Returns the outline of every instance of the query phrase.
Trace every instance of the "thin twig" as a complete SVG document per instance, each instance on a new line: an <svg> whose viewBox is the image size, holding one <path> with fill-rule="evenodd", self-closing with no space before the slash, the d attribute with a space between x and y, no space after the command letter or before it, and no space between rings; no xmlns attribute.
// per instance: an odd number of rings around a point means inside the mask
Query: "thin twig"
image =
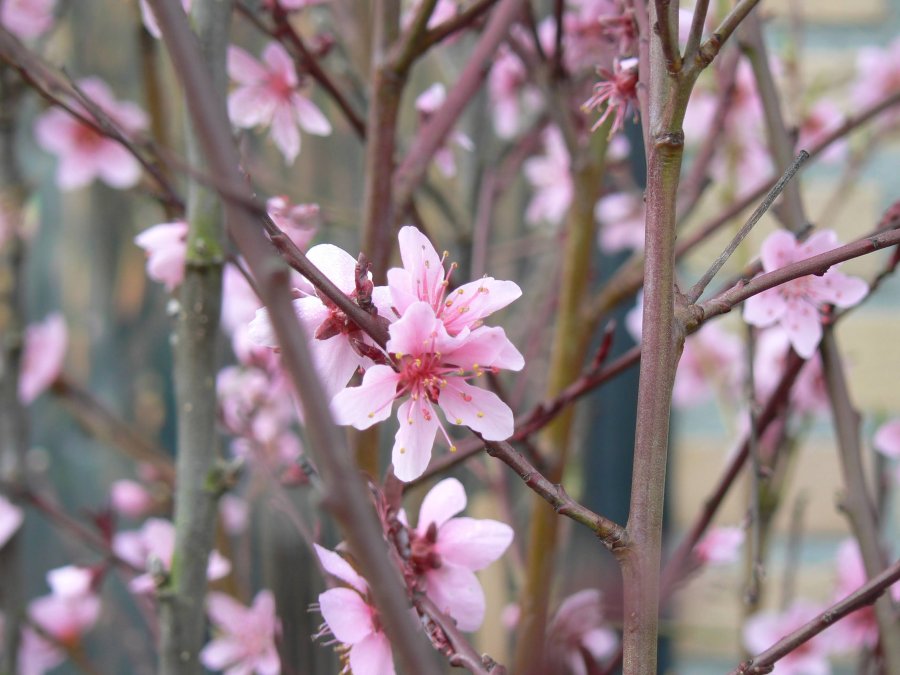
<svg viewBox="0 0 900 675"><path fill-rule="evenodd" d="M687 296L689 302L693 303L697 301L707 286L721 269L737 248L772 205L809 156L806 151L801 150L798 156L768 193L765 198L710 267L690 290Z"/></svg>

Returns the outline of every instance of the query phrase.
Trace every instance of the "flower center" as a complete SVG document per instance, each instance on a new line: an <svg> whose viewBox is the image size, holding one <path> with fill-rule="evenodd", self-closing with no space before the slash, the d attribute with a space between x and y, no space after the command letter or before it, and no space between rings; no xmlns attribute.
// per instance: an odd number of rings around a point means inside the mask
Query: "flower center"
<svg viewBox="0 0 900 675"><path fill-rule="evenodd" d="M417 574L423 574L429 570L441 568L442 562L439 554L435 549L438 529L435 523L431 522L424 536L420 535L413 531L410 531L411 540L410 545L411 550L410 561L414 569Z"/></svg>

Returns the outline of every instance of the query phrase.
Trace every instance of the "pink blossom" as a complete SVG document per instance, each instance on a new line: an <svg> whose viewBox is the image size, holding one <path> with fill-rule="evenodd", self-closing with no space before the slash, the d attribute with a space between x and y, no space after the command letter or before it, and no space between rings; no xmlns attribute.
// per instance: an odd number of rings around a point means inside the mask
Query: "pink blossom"
<svg viewBox="0 0 900 675"><path fill-rule="evenodd" d="M403 398L397 414L400 427L396 435L392 455L395 473L400 480L410 481L423 473L429 461L435 436L439 427L451 448L455 447L437 417L433 405L440 406L450 424L467 425L488 440L504 440L512 434L514 427L512 412L494 393L469 385L467 380L480 376L485 369L502 368L518 370L524 366L523 358L498 327L481 327L470 333L467 329L455 337L451 337L429 303L418 301L409 306L399 320L391 325L387 349L394 359L394 366L376 365L366 371L361 386L344 389L333 398L332 407L336 422L365 429L389 417L395 399Z"/></svg>
<svg viewBox="0 0 900 675"><path fill-rule="evenodd" d="M758 400L765 400L775 389L785 368L790 343L786 332L776 327L760 332L757 337L754 364L754 377ZM824 413L830 409L830 405L822 368L821 356L814 354L802 368L791 390L790 397L792 406L799 412L811 414Z"/></svg>
<svg viewBox="0 0 900 675"><path fill-rule="evenodd" d="M555 127L548 127L542 136L546 154L529 158L523 164L523 170L535 193L527 206L525 217L527 223L533 225L546 222L552 225L559 225L563 220L573 199L573 187L570 169L570 156L561 132Z"/></svg>
<svg viewBox="0 0 900 675"><path fill-rule="evenodd" d="M461 630L476 631L483 622L485 610L485 596L474 572L483 569L501 557L512 541L513 531L508 525L494 520L454 517L466 507L467 497L462 485L456 478L448 478L437 483L424 498L419 514L417 527L409 530L411 552L409 561L415 574L424 582L426 594L440 610L454 619Z"/></svg>
<svg viewBox="0 0 900 675"><path fill-rule="evenodd" d="M4 495L0 495L0 549L2 549L20 527L24 520L24 511L7 499Z"/></svg>
<svg viewBox="0 0 900 675"><path fill-rule="evenodd" d="M142 20L145 28L155 39L161 39L161 32L155 15L147 0L140 0L140 7ZM185 14L190 15L192 0L181 0Z"/></svg>
<svg viewBox="0 0 900 675"><path fill-rule="evenodd" d="M395 675L391 646L381 627L377 611L369 596L368 584L353 568L349 563L336 553L315 544L316 552L324 570L349 586L329 589L318 596L319 607L326 624L319 633L319 638L329 633L343 645L345 663L355 675Z"/></svg>
<svg viewBox="0 0 900 675"><path fill-rule="evenodd" d="M123 479L115 481L110 488L110 502L114 511L123 516L136 519L144 516L154 508L154 498L144 486L136 481Z"/></svg>
<svg viewBox="0 0 900 675"><path fill-rule="evenodd" d="M427 25L427 29L432 29L438 26L444 22L455 17L459 10L458 0L437 0L429 18ZM404 31L409 29L418 12L421 5L421 0L415 0L403 13L401 17L401 24ZM452 40L457 36L452 36L448 39Z"/></svg>
<svg viewBox="0 0 900 675"><path fill-rule="evenodd" d="M18 653L18 675L43 675L65 662L67 657L63 649L44 638L35 630L26 624L21 631L21 640Z"/></svg>
<svg viewBox="0 0 900 675"><path fill-rule="evenodd" d="M745 539L744 529L739 527L716 527L709 531L696 545L695 554L702 564L719 565L732 563L738 561L739 551Z"/></svg>
<svg viewBox="0 0 900 675"><path fill-rule="evenodd" d="M594 93L582 106L583 111L598 110L605 104L604 111L591 128L594 132L613 114L613 122L609 133L610 137L623 128L626 115L631 112L637 117L638 58L632 58L615 60L613 73L603 68L598 69L598 74L604 79L594 85Z"/></svg>
<svg viewBox="0 0 900 675"><path fill-rule="evenodd" d="M757 613L746 622L743 632L744 643L749 652L753 654L759 653L770 647L783 637L789 634L817 616L824 609L801 600L795 602L783 613L768 611ZM827 675L831 672L828 657L831 650L831 634L820 633L777 662L772 675Z"/></svg>
<svg viewBox="0 0 900 675"><path fill-rule="evenodd" d="M834 648L839 651L853 651L865 647L873 647L878 643L879 630L874 608L871 604L854 612L835 624L829 633L834 643ZM858 544L855 539L845 539L840 545L835 557L837 574L837 583L833 598L835 602L842 600L847 596L856 591L867 582L868 578ZM889 590L895 601L900 599L900 583L891 586Z"/></svg>
<svg viewBox="0 0 900 675"><path fill-rule="evenodd" d="M217 390L221 415L226 428L231 432L262 443L270 442L277 437L296 420L295 408L285 379L279 376L274 378L259 368L250 367L229 366L220 371L217 378Z"/></svg>
<svg viewBox="0 0 900 675"><path fill-rule="evenodd" d="M119 143L102 135L93 128L86 125L62 109L54 108L42 114L36 122L35 131L37 142L45 150L58 156L59 161L56 178L58 186L64 190L80 188L88 185L98 177L113 188L123 189L134 186L141 178L141 166L135 157ZM78 85L82 92L108 116L126 136L134 134L147 127L147 116L135 103L117 101L108 86L98 78L89 78L80 81ZM72 102L72 107L88 118L93 117L79 102Z"/></svg>
<svg viewBox="0 0 900 675"><path fill-rule="evenodd" d="M857 80L853 90L853 99L860 107L867 107L900 90L900 37L884 48L874 47L864 47L858 52L857 61ZM887 115L886 119L887 123L896 123L900 117L894 108Z"/></svg>
<svg viewBox="0 0 900 675"><path fill-rule="evenodd" d="M447 255L439 256L428 238L415 227L405 226L400 230L398 239L403 267L390 269L387 275L392 307L398 314L403 314L414 302L423 301L429 304L450 335L456 335L465 330L473 330L480 326L484 318L508 305L521 296L521 290L516 283L487 277L465 284L448 294L450 278L457 265L452 263L448 272L444 266ZM385 311L381 314L391 319L392 311Z"/></svg>
<svg viewBox="0 0 900 675"><path fill-rule="evenodd" d="M226 264L223 271L223 281L221 322L224 331L231 336L232 348L239 362L243 364L263 366L268 368L274 366L277 357L271 348L257 344L250 338L250 323L263 305L253 288L235 264Z"/></svg>
<svg viewBox="0 0 900 675"><path fill-rule="evenodd" d="M487 89L491 104L494 129L500 138L507 139L514 137L524 126L529 115L540 107L540 96L535 90L527 85L529 79L526 67L515 53L505 45L502 45L495 57L488 76Z"/></svg>
<svg viewBox="0 0 900 675"><path fill-rule="evenodd" d="M158 518L149 518L139 530L117 532L113 538L112 547L115 554L138 569L144 569L152 559L158 561L166 569L170 569L175 545L175 528L171 521ZM207 578L212 581L220 579L228 575L231 570L231 564L217 550L213 550L210 556L207 572ZM153 593L156 584L148 572L135 578L130 582L129 587L134 593L143 594Z"/></svg>
<svg viewBox="0 0 900 675"><path fill-rule="evenodd" d="M30 40L38 37L50 29L54 21L54 11L56 0L4 0L0 5L0 24L12 33L22 40Z"/></svg>
<svg viewBox="0 0 900 675"><path fill-rule="evenodd" d="M552 672L559 673L565 672L569 675L586 675L590 672L594 672L595 668L589 669L589 665L594 665L614 654L619 642L616 632L603 625L602 597L597 589L585 589L569 596L561 603L548 628L548 659Z"/></svg>
<svg viewBox="0 0 900 675"><path fill-rule="evenodd" d="M875 449L887 457L896 459L900 459L900 419L895 419L882 424L876 431L873 441Z"/></svg>
<svg viewBox="0 0 900 675"><path fill-rule="evenodd" d="M101 608L100 598L92 589L94 574L90 569L67 566L51 570L46 577L51 589L51 594L37 598L29 603L28 612L30 619L55 640L69 647L74 647L79 643L82 636L94 626L99 616Z"/></svg>
<svg viewBox="0 0 900 675"><path fill-rule="evenodd" d="M250 513L250 508L248 502L244 499L232 493L227 493L220 498L218 504L219 515L223 528L229 535L234 536L241 534L245 532L249 523Z"/></svg>
<svg viewBox="0 0 900 675"><path fill-rule="evenodd" d="M207 608L210 619L216 630L216 637L200 651L200 661L206 668L223 671L225 675L247 675L251 673L262 675L278 675L281 671L280 659L275 644L275 639L280 631L280 623L276 615L275 600L270 590L260 590L255 597L252 606L248 608L225 593L212 592L208 595Z"/></svg>
<svg viewBox="0 0 900 675"><path fill-rule="evenodd" d="M630 53L636 34L634 27L633 12L623 9L615 0L576 0L567 4L572 8L563 14L563 25L565 45L563 56L567 70L576 73L587 68L594 68L598 66L611 67L616 55ZM551 16L542 25L546 23L550 33L544 49L546 53L551 54L555 51L555 40L556 26Z"/></svg>
<svg viewBox="0 0 900 675"><path fill-rule="evenodd" d="M798 149L808 149L821 141L844 122L845 116L833 101L823 97L809 109L803 119L799 129L797 144ZM821 161L831 163L838 162L845 159L849 149L849 145L846 139L839 139L828 146L820 156Z"/></svg>
<svg viewBox="0 0 900 675"><path fill-rule="evenodd" d="M456 163L453 150L450 146L451 142L463 149L469 151L474 150L474 144L469 136L458 130L450 131L446 142L436 152L434 156L434 162L444 176L449 177L456 175ZM436 82L416 98L416 108L420 117L420 123L424 124L444 103L446 99L446 91L444 85Z"/></svg>
<svg viewBox="0 0 900 675"><path fill-rule="evenodd" d="M306 334L314 338L310 344L313 358L327 394L330 398L344 387L359 367L370 364L370 360L360 354L358 345L371 344L371 340L327 297L321 296L304 279L305 289L295 291L301 295L293 304L298 317L306 330ZM348 253L331 244L321 244L311 248L307 254L308 259L343 292L349 297L356 298L356 261ZM256 345L277 348L277 341L266 309L259 309L249 327L249 337ZM373 292L373 298L387 294L386 288L378 287Z"/></svg>
<svg viewBox="0 0 900 675"><path fill-rule="evenodd" d="M795 351L803 358L811 358L822 336L821 313L825 305L832 304L844 308L852 306L861 301L868 291L868 285L860 279L847 276L833 268L821 276L809 275L796 279L752 297L745 302L743 317L748 323L762 328L777 324L786 332ZM769 272L833 249L838 246L837 235L832 231L824 231L814 234L804 242L798 242L792 234L783 230L778 230L769 235L762 245L761 256L764 272Z"/></svg>
<svg viewBox="0 0 900 675"><path fill-rule="evenodd" d="M183 282L187 247L188 224L184 221L180 220L174 222L155 225L145 230L135 237L135 244L144 250L147 255L147 274L153 280L164 284L167 290L171 292Z"/></svg>
<svg viewBox="0 0 900 675"><path fill-rule="evenodd" d="M284 156L287 164L292 164L300 152L301 142L298 125L308 133L321 136L328 136L333 129L319 108L300 92L301 84L290 56L278 42L269 42L264 49L261 61L256 60L247 52L237 46L230 46L228 54L228 75L238 83L238 87L228 96L228 110L232 123L241 128L250 128L258 126L271 126L271 138Z"/></svg>
<svg viewBox="0 0 900 675"><path fill-rule="evenodd" d="M309 203L292 204L288 197L282 195L269 198L267 202L267 208L268 214L276 224L300 250L305 251L316 233L321 218L319 204Z"/></svg>
<svg viewBox="0 0 900 675"><path fill-rule="evenodd" d="M619 192L607 195L598 200L594 209L595 220L600 224L599 239L601 249L607 253L614 253L624 250L644 250L645 209L642 198L634 194L626 192Z"/></svg>
<svg viewBox="0 0 900 675"><path fill-rule="evenodd" d="M47 316L42 322L30 325L26 329L18 392L20 401L25 405L29 404L54 383L61 373L67 346L68 336L65 320L61 313L54 313Z"/></svg>

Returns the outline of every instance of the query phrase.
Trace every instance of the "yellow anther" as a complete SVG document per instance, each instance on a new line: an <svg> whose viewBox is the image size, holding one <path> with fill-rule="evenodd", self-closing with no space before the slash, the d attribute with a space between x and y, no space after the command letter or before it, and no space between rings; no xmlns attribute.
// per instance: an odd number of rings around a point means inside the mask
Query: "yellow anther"
<svg viewBox="0 0 900 675"><path fill-rule="evenodd" d="M370 412L369 414L368 412L368 418L372 419L373 417L374 419L374 412Z"/></svg>
<svg viewBox="0 0 900 675"><path fill-rule="evenodd" d="M430 261L425 259L424 264L426 268L430 268Z"/></svg>
<svg viewBox="0 0 900 675"><path fill-rule="evenodd" d="M395 357L398 359L402 359L404 355L402 352L395 352Z"/></svg>
<svg viewBox="0 0 900 675"><path fill-rule="evenodd" d="M412 418L408 418L408 424L412 425L413 424L413 420Z"/></svg>
<svg viewBox="0 0 900 675"><path fill-rule="evenodd" d="M422 361L420 358L416 358L414 362L416 367L421 367L422 363Z"/></svg>
<svg viewBox="0 0 900 675"><path fill-rule="evenodd" d="M480 411L477 412L477 416L478 418L482 418L484 417L484 413Z"/></svg>
<svg viewBox="0 0 900 675"><path fill-rule="evenodd" d="M457 292L457 294L461 295L465 293L464 289L458 289Z"/></svg>
<svg viewBox="0 0 900 675"><path fill-rule="evenodd" d="M452 300L448 300L445 302L445 306L449 308L450 307L453 305L453 301Z"/></svg>
<svg viewBox="0 0 900 675"><path fill-rule="evenodd" d="M455 453L457 450L457 446L453 445L451 445L449 449L451 453Z"/></svg>
<svg viewBox="0 0 900 675"><path fill-rule="evenodd" d="M455 423L458 425L462 424L463 420L460 418L456 418Z"/></svg>
<svg viewBox="0 0 900 675"><path fill-rule="evenodd" d="M405 447L401 447L399 450L400 454L404 454L406 451Z"/></svg>

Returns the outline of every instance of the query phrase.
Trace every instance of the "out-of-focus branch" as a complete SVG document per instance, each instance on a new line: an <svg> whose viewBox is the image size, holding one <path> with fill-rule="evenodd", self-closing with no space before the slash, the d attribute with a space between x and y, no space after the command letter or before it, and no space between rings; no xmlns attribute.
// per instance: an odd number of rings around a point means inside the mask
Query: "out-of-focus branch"
<svg viewBox="0 0 900 675"><path fill-rule="evenodd" d="M451 88L443 105L422 128L409 151L395 172L393 190L394 203L400 212L406 210L414 192L424 179L428 165L436 152L443 144L447 136L469 102L477 92L486 76L494 53L523 8L525 0L500 0L478 42L474 48L456 84Z"/></svg>
<svg viewBox="0 0 900 675"><path fill-rule="evenodd" d="M343 531L363 574L369 582L380 620L406 671L426 675L436 671L424 641L416 637L416 625L409 613L404 589L397 572L388 557L380 527L363 481L354 467L343 433L335 427L320 383L313 367L306 340L292 307L287 270L273 254L252 213L229 200L225 204L228 216L229 231L257 281L261 298L269 309L273 327L279 340L284 365L307 414L306 423L310 451L316 460L324 488L323 505L334 517ZM213 94L203 72L198 49L177 0L150 0L180 78L184 84L190 112L209 165L229 190L249 201L253 199L239 170L239 162L225 111L215 105Z"/></svg>
<svg viewBox="0 0 900 675"><path fill-rule="evenodd" d="M426 595L421 595L415 601L421 611L433 622L436 629L441 632L448 643L448 661L451 666L463 668L476 675L506 675L506 669L501 665L486 657L489 662L490 666L485 663L485 658L479 656L467 638L457 628L454 620L441 611Z"/></svg>
<svg viewBox="0 0 900 675"><path fill-rule="evenodd" d="M799 648L809 640L853 612L877 602L887 589L900 579L900 559L840 602L836 603L792 633L784 637L767 650L745 662L731 671L730 675L760 675L771 672L775 664L782 658ZM889 667L888 672L894 672Z"/></svg>
<svg viewBox="0 0 900 675"><path fill-rule="evenodd" d="M218 194L195 181L188 183L187 217L188 229L184 279L179 290L174 363L177 427L176 480L174 506L175 543L170 572L160 591L160 675L199 675L202 671L199 654L204 642L206 625L205 606L208 560L214 544L218 491L209 484L219 461L216 383L218 368L219 317L222 300L222 273L225 255L225 236L222 205ZM231 0L195 0L192 7L192 22L203 52L202 65L210 84L210 103L225 111L227 88L226 60L232 4ZM187 162L208 172L210 166L199 142L196 121L188 120L186 131Z"/></svg>
<svg viewBox="0 0 900 675"><path fill-rule="evenodd" d="M690 66L695 69L702 70L714 59L728 39L759 2L759 0L739 0L708 39L702 43L697 52L696 58Z"/></svg>
<svg viewBox="0 0 900 675"><path fill-rule="evenodd" d="M476 0L463 10L433 28L429 29L418 43L417 56L448 37L472 25L486 13L499 0Z"/></svg>
<svg viewBox="0 0 900 675"><path fill-rule="evenodd" d="M133 427L119 418L88 391L62 375L52 384L52 392L59 397L62 404L85 430L96 439L111 446L135 461L152 465L167 484L174 485L175 475L172 459L168 453Z"/></svg>
<svg viewBox="0 0 900 675"><path fill-rule="evenodd" d="M0 158L0 222L4 232L0 244L0 381L0 481L3 485L3 493L14 503L20 501L17 494L25 485L25 459L28 435L28 415L19 398L19 381L22 364L25 331L23 273L24 268L25 244L21 236L24 216L23 209L27 191L16 151L15 140L21 98L24 88L13 70L0 64ZM0 673L18 673L17 660L21 621L24 606L25 570L21 537L14 535L0 550L0 578L3 582L0 592L0 609L7 620L0 643Z"/></svg>

